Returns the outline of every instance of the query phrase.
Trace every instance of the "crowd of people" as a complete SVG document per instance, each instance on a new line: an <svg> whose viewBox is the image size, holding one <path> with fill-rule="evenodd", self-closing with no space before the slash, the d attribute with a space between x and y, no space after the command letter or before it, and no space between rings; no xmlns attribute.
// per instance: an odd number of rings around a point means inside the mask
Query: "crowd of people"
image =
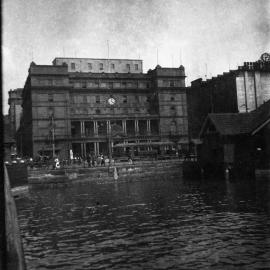
<svg viewBox="0 0 270 270"><path fill-rule="evenodd" d="M16 163L22 162L20 163L25 163L28 167L33 168L42 168L55 169L73 167L98 167L113 165L115 162L114 158L110 160L109 157L102 154L96 155L93 153L88 153L84 158L78 154L74 154L73 158L67 159L61 159L57 155L56 157L40 155L34 158L27 158L21 159ZM117 158L121 162L126 161L130 164L137 160L142 158L144 160L144 156L137 157L136 154L134 158L131 157L130 153L127 153L127 155L121 159ZM158 155L158 153L154 153L156 154L151 156L147 158L150 158L156 160L163 158L164 159L169 158L165 155ZM183 158L183 153L179 153L179 151L175 151L174 155L170 153L170 157L174 156L174 158Z"/></svg>

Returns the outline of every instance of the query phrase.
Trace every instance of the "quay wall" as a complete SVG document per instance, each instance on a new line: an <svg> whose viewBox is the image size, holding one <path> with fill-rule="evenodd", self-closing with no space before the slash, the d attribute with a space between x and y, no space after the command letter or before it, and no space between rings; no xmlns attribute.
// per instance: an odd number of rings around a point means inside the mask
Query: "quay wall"
<svg viewBox="0 0 270 270"><path fill-rule="evenodd" d="M179 160L171 160L167 161L159 161L141 162L137 162L134 164L117 164L113 166L102 167L86 168L72 168L53 170L37 170L29 172L28 183L33 186L48 185L52 186L55 185L62 185L67 186L77 182L84 182L97 181L103 183L114 181L126 181L133 180L139 178L154 178L163 175L165 178L170 177L173 175L182 176L182 162ZM115 174L115 170L117 171L117 175Z"/></svg>
<svg viewBox="0 0 270 270"><path fill-rule="evenodd" d="M17 216L17 212L15 202L11 192L8 173L5 167L5 218L6 230L5 228L6 236L6 268L4 269L11 270L25 270L26 267L21 239L19 226Z"/></svg>
<svg viewBox="0 0 270 270"><path fill-rule="evenodd" d="M9 178L10 183L10 187L13 188L20 186L27 185L28 172L27 171L27 165L25 164L12 164L10 165L6 165L7 170Z"/></svg>

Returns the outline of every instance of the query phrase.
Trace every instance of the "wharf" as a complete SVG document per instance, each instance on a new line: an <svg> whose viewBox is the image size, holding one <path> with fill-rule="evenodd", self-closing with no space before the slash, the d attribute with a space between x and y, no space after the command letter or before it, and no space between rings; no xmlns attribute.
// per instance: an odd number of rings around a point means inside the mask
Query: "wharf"
<svg viewBox="0 0 270 270"><path fill-rule="evenodd" d="M167 177L170 177L176 175L182 175L182 161L178 159L172 159L168 160L148 161L138 161L132 164L124 163L117 163L112 166L96 167L81 167L63 168L52 170L38 169L40 170L28 170L28 182L32 187L43 186L47 186L62 185L67 186L75 183L97 181L100 183L104 183L114 181L126 181L133 180L139 177L142 178L154 178L160 175Z"/></svg>

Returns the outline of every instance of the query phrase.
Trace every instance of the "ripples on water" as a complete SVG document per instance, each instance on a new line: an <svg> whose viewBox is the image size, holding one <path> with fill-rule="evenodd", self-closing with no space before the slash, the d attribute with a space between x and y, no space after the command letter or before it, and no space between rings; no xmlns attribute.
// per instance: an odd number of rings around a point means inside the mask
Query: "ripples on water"
<svg viewBox="0 0 270 270"><path fill-rule="evenodd" d="M31 192L28 198L17 200L19 219L28 269L174 269L270 269L270 181L234 183L215 181L202 182L198 181L184 181L177 178L170 180L161 179L140 181L125 183L99 184L92 183L88 185L76 186L70 188L46 189Z"/></svg>

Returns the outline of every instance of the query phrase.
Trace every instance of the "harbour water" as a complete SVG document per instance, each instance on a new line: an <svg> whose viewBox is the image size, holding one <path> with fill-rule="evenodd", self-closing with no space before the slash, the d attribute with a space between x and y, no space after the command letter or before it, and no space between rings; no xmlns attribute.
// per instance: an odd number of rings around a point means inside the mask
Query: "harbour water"
<svg viewBox="0 0 270 270"><path fill-rule="evenodd" d="M25 256L28 269L181 269L270 269L270 181L266 180L230 182L217 179L205 181L184 180L179 177L171 179L161 177L157 179L109 183L92 183L65 188L30 190L29 196L16 201Z"/></svg>

